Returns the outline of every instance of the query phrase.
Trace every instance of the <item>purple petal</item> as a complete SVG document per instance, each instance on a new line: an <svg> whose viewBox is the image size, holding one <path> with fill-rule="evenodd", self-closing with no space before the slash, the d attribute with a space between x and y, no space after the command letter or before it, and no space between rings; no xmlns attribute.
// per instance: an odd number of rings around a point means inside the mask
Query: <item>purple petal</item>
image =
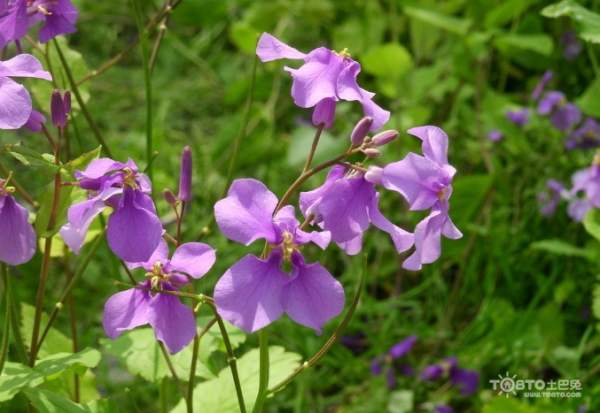
<svg viewBox="0 0 600 413"><path fill-rule="evenodd" d="M403 268L414 271L420 270L423 264L431 263L437 260L441 254L441 239L442 231L447 215L443 212L439 210L434 210L416 226L414 235L415 237L415 252L405 260L403 264Z"/></svg>
<svg viewBox="0 0 600 413"><path fill-rule="evenodd" d="M278 39L268 33L262 33L259 39L256 51L257 55L262 62L267 62L280 59L304 59L306 55L292 47L282 42Z"/></svg>
<svg viewBox="0 0 600 413"><path fill-rule="evenodd" d="M45 16L45 23L39 33L39 38L42 43L46 43L53 38L59 35L74 33L76 30L75 23L78 17L78 11L72 4L70 0L58 0L50 10L51 14Z"/></svg>
<svg viewBox="0 0 600 413"><path fill-rule="evenodd" d="M111 249L118 257L127 262L134 262L147 261L155 250L161 240L163 230L161 222L155 213L151 212L142 206L146 202L143 198L149 196L139 191L126 188L117 208L108 219L107 241Z"/></svg>
<svg viewBox="0 0 600 413"><path fill-rule="evenodd" d="M110 172L124 168L126 164L119 162L115 161L109 158L99 158L94 160L89 163L85 170L81 171L76 171L75 175L78 180L85 178L90 179L96 179L100 178Z"/></svg>
<svg viewBox="0 0 600 413"><path fill-rule="evenodd" d="M327 193L337 180L342 178L345 174L345 168L339 165L332 167L323 185L309 192L301 192L299 199L300 208L304 216L307 217L311 214L316 214L315 208L326 193ZM318 216L314 218L318 218Z"/></svg>
<svg viewBox="0 0 600 413"><path fill-rule="evenodd" d="M352 256L357 255L362 249L362 238L364 237L360 233L358 236L348 241L344 242L336 243L347 255Z"/></svg>
<svg viewBox="0 0 600 413"><path fill-rule="evenodd" d="M317 103L313 111L312 120L313 125L317 126L322 125L326 128L331 128L333 124L335 117L336 103L335 99L331 98L325 98Z"/></svg>
<svg viewBox="0 0 600 413"><path fill-rule="evenodd" d="M312 107L324 99L328 98L337 100L336 86L338 77L343 66L343 58L326 48L319 48L312 51L307 57L307 61L299 69L285 68L293 76L292 95L296 105L305 108Z"/></svg>
<svg viewBox="0 0 600 413"><path fill-rule="evenodd" d="M297 229L295 236L295 240L298 245L303 245L307 243L311 242L315 244L324 250L327 248L331 241L331 233L328 231L317 231L307 232Z"/></svg>
<svg viewBox="0 0 600 413"><path fill-rule="evenodd" d="M412 335L397 343L389 349L388 353L394 360L402 357L408 353L413 347L417 340L417 336Z"/></svg>
<svg viewBox="0 0 600 413"><path fill-rule="evenodd" d="M25 1L17 1L16 4L7 5L7 0L4 0L4 5L0 1L0 48L4 48L12 41L18 41L26 35L29 27L28 26L27 7Z"/></svg>
<svg viewBox="0 0 600 413"><path fill-rule="evenodd" d="M25 263L31 259L35 253L36 249L36 234L28 219L29 214L27 210L15 201L13 197L9 196L0 196L0 261L14 266Z"/></svg>
<svg viewBox="0 0 600 413"><path fill-rule="evenodd" d="M589 201L585 199L577 199L570 202L567 209L568 214L574 221L579 222L583 221L588 211L593 207Z"/></svg>
<svg viewBox="0 0 600 413"><path fill-rule="evenodd" d="M238 179L233 182L228 192L228 196L215 204L214 209L216 221L221 231L228 239L247 245L258 239L263 238L272 244L277 240L272 215L278 202L277 198L262 182L252 179Z"/></svg>
<svg viewBox="0 0 600 413"><path fill-rule="evenodd" d="M444 367L441 365L437 364L433 364L433 365L426 366L423 370L420 375L420 379L426 381L433 381L437 380L443 375L444 371Z"/></svg>
<svg viewBox="0 0 600 413"><path fill-rule="evenodd" d="M169 256L169 249L167 244L165 240L161 239L155 250L147 261L141 262L126 262L127 267L130 269L143 268L148 271L152 271L153 267L156 262L167 263Z"/></svg>
<svg viewBox="0 0 600 413"><path fill-rule="evenodd" d="M214 249L207 244L196 242L192 242L188 243L184 243L177 248L170 262L170 266L172 270L184 273L196 279L200 278L208 272L215 262L216 258L216 253Z"/></svg>
<svg viewBox="0 0 600 413"><path fill-rule="evenodd" d="M295 253L292 258L293 265L292 278L283 289L282 295L285 311L291 319L300 324L312 328L320 335L323 326L326 322L340 314L344 307L345 295L342 285L319 263L307 264L299 253Z"/></svg>
<svg viewBox="0 0 600 413"><path fill-rule="evenodd" d="M383 170L382 183L385 188L399 192L408 201L411 210L422 210L431 208L439 199L438 194L441 189L450 182L451 178L448 173L432 160L410 152L405 158L400 161L388 164Z"/></svg>
<svg viewBox="0 0 600 413"><path fill-rule="evenodd" d="M471 395L476 392L479 384L479 374L477 371L465 369L457 368L455 367L450 369L450 379L452 384L460 389L460 391L463 396L467 396Z"/></svg>
<svg viewBox="0 0 600 413"><path fill-rule="evenodd" d="M391 237L398 254L407 250L414 244L414 235L411 233L397 226L388 220L381 212L378 207L379 197L379 193L377 196L373 197L369 210L370 219L372 224L381 230L388 233Z"/></svg>
<svg viewBox="0 0 600 413"><path fill-rule="evenodd" d="M33 132L40 132L44 123L45 123L46 119L43 114L33 109L28 120L23 126L25 128Z"/></svg>
<svg viewBox="0 0 600 413"><path fill-rule="evenodd" d="M282 289L289 280L285 273L280 270L281 254L274 250L267 260L262 260L252 255L247 255L227 270L217 283L214 292L214 298L217 309L221 317L247 332L253 332L262 328L279 318L283 313L284 309L282 303Z"/></svg>
<svg viewBox="0 0 600 413"><path fill-rule="evenodd" d="M546 93L540 101L538 105L538 113L542 115L548 115L553 111L555 107L566 101L565 95L561 92L555 91L551 91Z"/></svg>
<svg viewBox="0 0 600 413"><path fill-rule="evenodd" d="M6 77L0 77L0 129L18 129L24 125L29 119L32 112L32 105L31 98L27 90L21 85Z"/></svg>
<svg viewBox="0 0 600 413"><path fill-rule="evenodd" d="M415 127L408 130L408 133L422 140L422 150L425 157L441 165L445 165L448 164L447 154L448 148L448 136L440 127L426 125L426 126Z"/></svg>
<svg viewBox="0 0 600 413"><path fill-rule="evenodd" d="M107 301L104 307L103 322L104 330L109 338L116 339L122 332L149 323L148 307L150 299L150 293L144 289L138 288L132 288L112 295Z"/></svg>
<svg viewBox="0 0 600 413"><path fill-rule="evenodd" d="M150 299L148 307L148 321L154 330L156 338L165 344L171 354L177 353L192 341L196 333L196 324L194 314L191 308L182 304L177 296L159 293Z"/></svg>
<svg viewBox="0 0 600 413"><path fill-rule="evenodd" d="M0 61L0 77L27 77L38 78L50 81L52 78L51 73L44 71L42 66L38 59L29 54L21 54L5 61Z"/></svg>
<svg viewBox="0 0 600 413"><path fill-rule="evenodd" d="M435 408L434 413L454 413L454 409L447 405L437 405Z"/></svg>
<svg viewBox="0 0 600 413"><path fill-rule="evenodd" d="M383 357L379 356L372 359L370 366L371 374L375 376L379 375L382 373L383 369L383 364L385 360Z"/></svg>

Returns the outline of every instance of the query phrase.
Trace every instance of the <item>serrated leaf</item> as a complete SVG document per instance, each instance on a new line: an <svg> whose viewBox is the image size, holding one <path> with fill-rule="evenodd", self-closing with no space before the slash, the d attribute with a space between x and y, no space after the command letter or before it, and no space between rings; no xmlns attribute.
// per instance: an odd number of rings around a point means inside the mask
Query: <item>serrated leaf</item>
<svg viewBox="0 0 600 413"><path fill-rule="evenodd" d="M574 24L579 35L584 40L594 43L600 43L600 15L582 6L573 0L562 0L562 1L546 7L541 12L544 17L555 18L566 16L570 18Z"/></svg>
<svg viewBox="0 0 600 413"><path fill-rule="evenodd" d="M229 368L225 368L219 374L217 378L201 383L194 388L194 405L201 406L204 413L238 413L239 411L233 380ZM259 349L253 349L237 360L240 382L245 399L247 411L252 411L256 395L258 391L259 363ZM273 385L284 379L300 365L301 356L295 353L288 352L282 347L274 346L269 348L269 383ZM176 413L182 413L187 411L183 400L171 412Z"/></svg>

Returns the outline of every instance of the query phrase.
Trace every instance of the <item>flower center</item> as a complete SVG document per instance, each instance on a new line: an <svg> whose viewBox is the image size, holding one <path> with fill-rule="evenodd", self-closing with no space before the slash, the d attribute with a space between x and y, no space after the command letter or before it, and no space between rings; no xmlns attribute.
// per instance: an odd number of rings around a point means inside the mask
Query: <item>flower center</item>
<svg viewBox="0 0 600 413"><path fill-rule="evenodd" d="M344 48L342 51L338 52L336 52L337 55L343 58L351 58L351 54L349 53L348 48Z"/></svg>
<svg viewBox="0 0 600 413"><path fill-rule="evenodd" d="M152 289L158 289L162 282L168 281L171 276L163 271L163 265L160 261L156 261L153 265L152 271L147 272L145 275L150 281Z"/></svg>
<svg viewBox="0 0 600 413"><path fill-rule="evenodd" d="M15 192L15 187L11 186L7 186L12 176L12 171L7 178L6 180L0 179L0 196L6 196L11 194Z"/></svg>
<svg viewBox="0 0 600 413"><path fill-rule="evenodd" d="M600 164L600 151L597 151L595 155L594 156L592 163L593 166L599 166Z"/></svg>
<svg viewBox="0 0 600 413"><path fill-rule="evenodd" d="M123 170L124 174L123 179L123 185L129 187L133 189L139 189L139 187L136 181L137 173L130 168L124 168Z"/></svg>
<svg viewBox="0 0 600 413"><path fill-rule="evenodd" d="M443 188L439 190L437 196L440 201L443 200L445 200L447 197L448 191L448 187L443 187Z"/></svg>
<svg viewBox="0 0 600 413"><path fill-rule="evenodd" d="M298 249L298 246L294 243L294 239L293 234L287 231L285 231L282 236L283 240L281 244L281 247L283 251L283 256L285 261L289 261L293 252Z"/></svg>

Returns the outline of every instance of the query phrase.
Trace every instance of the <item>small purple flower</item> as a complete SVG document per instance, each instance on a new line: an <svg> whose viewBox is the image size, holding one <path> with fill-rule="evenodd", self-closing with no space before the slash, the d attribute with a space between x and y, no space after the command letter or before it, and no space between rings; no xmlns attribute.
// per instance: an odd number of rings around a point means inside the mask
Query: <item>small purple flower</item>
<svg viewBox="0 0 600 413"><path fill-rule="evenodd" d="M420 379L424 381L435 381L442 377L444 373L444 367L439 364L432 364L434 365L429 365L425 367L422 371L420 375Z"/></svg>
<svg viewBox="0 0 600 413"><path fill-rule="evenodd" d="M73 5L70 0L4 0L0 5L0 48L5 47L9 43L13 41L18 42L26 35L28 30L39 22L44 22L39 32L39 40L44 44L58 35L74 33L76 30L75 24L78 18L78 11Z"/></svg>
<svg viewBox="0 0 600 413"><path fill-rule="evenodd" d="M450 381L452 385L458 388L463 396L470 396L476 392L479 384L479 374L476 370L463 369L456 366L450 369Z"/></svg>
<svg viewBox="0 0 600 413"><path fill-rule="evenodd" d="M301 229L292 206L285 206L274 214L279 200L262 182L252 179L237 179L230 187L227 197L217 202L214 208L216 221L222 233L231 240L247 245L259 239L266 239L270 252L264 260L249 254L230 267L215 285L214 298L218 312L223 318L247 332L254 332L275 321L285 313L297 323L311 328L320 333L323 325L342 311L345 299L342 285L319 263L307 264L300 251L301 246L311 242L325 250L331 239L330 232L306 232ZM291 265L291 274L283 272L282 265L285 261Z"/></svg>
<svg viewBox="0 0 600 413"><path fill-rule="evenodd" d="M487 136L489 140L493 142L497 142L503 139L503 137L504 137L502 132L498 130L493 130L489 132Z"/></svg>
<svg viewBox="0 0 600 413"><path fill-rule="evenodd" d="M577 106L567 101L565 96L562 92L556 91L551 91L546 93L539 103L538 108L538 113L542 115L549 115L551 123L559 130L564 132L570 129L581 120L581 112Z"/></svg>
<svg viewBox="0 0 600 413"><path fill-rule="evenodd" d="M551 70L547 70L540 79L538 83L536 85L531 95L531 100L536 101L540 98L546 87L548 83L552 80L553 76L553 72Z"/></svg>
<svg viewBox="0 0 600 413"><path fill-rule="evenodd" d="M413 347L417 340L417 336L412 335L394 345L389 349L388 353L393 360L400 358L407 354Z"/></svg>
<svg viewBox="0 0 600 413"><path fill-rule="evenodd" d="M256 52L261 61L266 62L281 59L287 59L304 60L304 64L298 69L285 68L293 77L292 94L295 104L303 108L309 108L314 107L313 120L314 125L325 124L326 128L331 126L334 120L336 103L341 100L348 101L357 101L361 103L365 115L373 119L371 130L377 130L388 121L390 113L379 106L373 101L374 93L362 89L357 83L357 77L361 69L360 64L352 59L346 51L338 53L332 50L322 47L313 50L307 54L301 52L287 45L268 33L263 33L259 40Z"/></svg>
<svg viewBox="0 0 600 413"><path fill-rule="evenodd" d="M594 148L600 146L600 124L595 119L588 117L579 128L570 133L565 142L565 147L568 149L580 148L585 149Z"/></svg>
<svg viewBox="0 0 600 413"><path fill-rule="evenodd" d="M52 95L51 102L51 112L52 122L56 128L64 128L67 123L69 113L71 109L71 100L70 93L71 92L67 91L62 95L59 90L55 90Z"/></svg>
<svg viewBox="0 0 600 413"><path fill-rule="evenodd" d="M332 240L349 255L355 255L361 251L363 234L371 224L390 235L398 252L403 252L413 245L413 235L390 222L379 210L379 195L373 183L366 180L364 174L354 170L349 170L342 166L335 166L330 171L323 185L311 191L300 193L300 209L306 218L313 216L313 221L323 229L330 232Z"/></svg>
<svg viewBox="0 0 600 413"><path fill-rule="evenodd" d="M25 87L12 80L11 77L29 77L47 80L52 80L50 73L44 71L41 64L34 56L26 54L22 54L6 61L0 61L0 129L18 129L26 125L36 125L35 119L32 119L32 101L29 93Z"/></svg>
<svg viewBox="0 0 600 413"><path fill-rule="evenodd" d="M437 405L434 410L435 413L454 413L454 409L451 407L447 405Z"/></svg>
<svg viewBox="0 0 600 413"><path fill-rule="evenodd" d="M182 244L176 250L170 260L168 247L165 242L161 241L151 257L146 262L126 263L130 269L141 268L145 269L147 279L133 288L113 294L104 305L103 325L106 333L110 338L115 339L124 331L148 324L153 328L157 339L165 344L171 353L177 353L191 341L196 333L196 323L192 309L182 304L178 297L159 291L175 291L189 282L189 278L198 279L207 273L215 262L215 250L206 244L194 242Z"/></svg>
<svg viewBox="0 0 600 413"><path fill-rule="evenodd" d="M592 166L578 171L572 176L572 187L565 196L569 201L569 205L567 211L569 216L574 220L578 222L582 221L587 213L592 208L596 208L600 207L600 164L593 164Z"/></svg>
<svg viewBox="0 0 600 413"><path fill-rule="evenodd" d="M0 261L9 265L19 265L29 261L35 253L36 249L36 234L32 226L28 220L29 215L28 211L15 200L12 195L15 188L8 186L8 180L0 179Z"/></svg>
<svg viewBox="0 0 600 413"><path fill-rule="evenodd" d="M457 170L447 162L448 137L442 129L434 126L423 126L410 129L409 133L422 140L422 149L424 156L410 153L400 161L389 164L383 168L382 183L385 188L398 192L406 199L410 206L410 210L425 210L430 209L430 214L417 224L414 235L415 239L415 252L404 261L403 268L410 270L420 270L423 264L431 263L438 259L441 254L441 235L453 239L461 238L462 234L453 223L448 214L449 208L449 199L452 193L452 180Z"/></svg>
<svg viewBox="0 0 600 413"><path fill-rule="evenodd" d="M178 197L182 202L187 202L191 201L192 197L191 191L192 175L192 152L190 146L186 146L182 152L181 161L180 173L179 192Z"/></svg>
<svg viewBox="0 0 600 413"><path fill-rule="evenodd" d="M549 216L553 215L555 211L558 204L563 197L565 193L565 188L563 184L558 181L553 179L549 179L546 183L546 186L548 190L547 192L543 192L538 194L538 201L540 205L540 213L545 216Z"/></svg>
<svg viewBox="0 0 600 413"><path fill-rule="evenodd" d="M61 228L60 233L67 245L76 253L80 251L89 227L94 219L108 206L114 209L108 221L107 238L111 250L122 260L130 262L139 262L147 260L158 246L163 232L162 225L157 215L152 198L148 195L151 191L151 184L147 176L140 172L136 164L131 160L123 163L107 158L93 160L84 171L76 171L75 176L81 188L88 191L88 199L71 206L68 211L68 222Z"/></svg>
<svg viewBox="0 0 600 413"><path fill-rule="evenodd" d="M570 61L575 59L582 51L582 45L579 41L575 32L573 31L566 31L561 37L561 43L563 46L563 55L565 59Z"/></svg>
<svg viewBox="0 0 600 413"><path fill-rule="evenodd" d="M516 125L522 127L526 125L529 121L529 111L527 108L523 108L523 109L507 111L506 114L507 119Z"/></svg>

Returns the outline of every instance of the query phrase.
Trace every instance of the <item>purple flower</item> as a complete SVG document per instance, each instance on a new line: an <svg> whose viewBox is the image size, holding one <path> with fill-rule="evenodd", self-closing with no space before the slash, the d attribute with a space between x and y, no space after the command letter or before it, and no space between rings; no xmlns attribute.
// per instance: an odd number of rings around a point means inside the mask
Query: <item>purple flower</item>
<svg viewBox="0 0 600 413"><path fill-rule="evenodd" d="M51 76L48 72L44 71L39 61L31 55L26 54L22 54L6 61L0 61L0 129L18 129L29 123L32 116L32 100L27 90L21 85L12 80L11 77L30 77L51 80Z"/></svg>
<svg viewBox="0 0 600 413"><path fill-rule="evenodd" d="M590 167L577 171L572 177L572 186L565 197L569 200L569 205L567 211L569 216L574 220L578 222L582 221L587 213L592 208L596 208L600 207L600 165L595 164Z"/></svg>
<svg viewBox="0 0 600 413"><path fill-rule="evenodd" d="M32 132L38 132L42 131L42 125L45 123L46 119L43 114L33 109L27 122L22 126Z"/></svg>
<svg viewBox="0 0 600 413"><path fill-rule="evenodd" d="M553 76L553 72L549 70L547 70L540 79L538 83L536 85L531 95L531 99L536 102L540 97L544 91L548 83L552 80Z"/></svg>
<svg viewBox="0 0 600 413"><path fill-rule="evenodd" d="M9 43L13 41L17 42L25 36L30 28L39 22L43 23L42 27L39 32L39 40L44 43L59 35L72 33L76 31L75 23L78 17L78 11L73 5L70 0L4 0L0 5L0 48L5 47Z"/></svg>
<svg viewBox="0 0 600 413"><path fill-rule="evenodd" d="M52 122L56 128L63 128L67 125L68 115L71 109L71 101L70 92L66 91L64 95L59 92L61 91L55 90L52 95L51 102L51 112Z"/></svg>
<svg viewBox="0 0 600 413"><path fill-rule="evenodd" d="M507 111L506 114L507 119L516 125L520 127L524 126L528 123L529 119L529 110L526 108L512 111Z"/></svg>
<svg viewBox="0 0 600 413"><path fill-rule="evenodd" d="M285 68L293 77L292 94L295 104L303 108L315 108L313 114L313 121L315 125L323 124L327 127L331 126L334 119L336 102L341 100L348 101L357 101L361 103L365 115L373 119L371 130L377 130L388 121L390 113L379 106L373 101L374 93L362 89L357 83L357 77L361 69L360 64L352 59L346 51L338 53L332 50L322 47L312 50L307 55L287 45L268 33L263 33L259 40L256 52L261 61L266 62L281 59L290 59L303 60L304 64L299 69Z"/></svg>
<svg viewBox="0 0 600 413"><path fill-rule="evenodd" d="M88 191L88 199L71 206L68 211L68 222L61 228L60 232L66 244L77 254L81 248L87 232L93 220L108 206L114 209L108 221L107 236L109 247L122 260L130 262L138 262L147 260L158 246L163 232L162 225L157 215L152 198L148 195L151 191L151 185L147 176L139 172L137 165L131 160L123 163L107 158L93 160L84 171L76 171L75 176L81 188Z"/></svg>
<svg viewBox="0 0 600 413"><path fill-rule="evenodd" d="M420 375L420 379L424 381L435 381L442 377L444 373L444 367L439 364L432 364L434 365L429 365L425 367L422 371Z"/></svg>
<svg viewBox="0 0 600 413"><path fill-rule="evenodd" d="M487 136L489 140L493 142L497 142L503 139L503 135L501 131L497 130L493 130L489 132Z"/></svg>
<svg viewBox="0 0 600 413"><path fill-rule="evenodd" d="M424 156L410 153L400 161L389 164L383 168L382 183L386 188L400 193L408 202L411 210L425 210L430 209L430 214L417 224L414 235L415 252L404 261L403 268L410 270L420 270L423 264L431 263L438 259L441 253L441 235L453 239L461 238L462 234L453 223L448 214L449 208L449 199L452 193L452 180L457 170L449 164L447 159L448 137L442 129L434 126L423 126L410 129L409 133L422 140L422 149Z"/></svg>
<svg viewBox="0 0 600 413"><path fill-rule="evenodd" d="M108 299L104 306L103 324L106 334L114 340L124 331L148 324L154 329L156 338L165 344L171 353L176 353L182 349L192 340L196 333L196 323L192 309L182 304L178 297L160 291L175 291L188 282L189 278L198 279L205 275L215 263L215 250L206 244L193 242L180 245L169 260L168 255L169 251L165 242L161 241L148 261L127 264L130 269L143 268L146 272L146 280L135 287L115 294Z"/></svg>
<svg viewBox="0 0 600 413"><path fill-rule="evenodd" d="M329 244L331 236L329 232L306 232L302 230L291 206L285 206L274 214L279 200L262 182L252 179L237 179L230 187L227 197L217 202L214 208L216 221L222 233L231 240L247 245L259 239L266 239L270 252L264 259L248 254L226 271L215 286L214 299L219 315L248 333L258 330L277 320L284 312L297 323L311 328L320 333L323 325L342 311L345 299L342 285L319 263L307 264L300 251L302 246L311 242L323 249ZM288 274L282 270L283 262L289 263L292 271Z"/></svg>
<svg viewBox="0 0 600 413"><path fill-rule="evenodd" d="M417 336L412 335L394 345L389 349L388 353L393 360L400 358L407 354L413 347L417 340Z"/></svg>
<svg viewBox="0 0 600 413"><path fill-rule="evenodd" d="M381 356L376 356L378 357L373 358L370 365L371 374L375 376L379 375L383 372L383 368L385 361L385 357Z"/></svg>
<svg viewBox="0 0 600 413"><path fill-rule="evenodd" d="M538 108L538 113L542 115L549 115L551 123L558 129L561 131L566 131L579 122L581 118L581 112L577 106L571 103L567 102L565 95L561 92L557 91L551 91L546 93L539 103Z"/></svg>
<svg viewBox="0 0 600 413"><path fill-rule="evenodd" d="M14 192L14 188L7 185L9 181L0 179L0 262L12 265L18 265L29 261L35 253L36 249L36 235L34 230L28 219L29 215L28 211L15 200L11 194Z"/></svg>
<svg viewBox="0 0 600 413"><path fill-rule="evenodd" d="M435 408L434 412L437 413L454 413L454 409L447 405L437 405Z"/></svg>
<svg viewBox="0 0 600 413"><path fill-rule="evenodd" d="M413 235L390 222L380 211L378 206L379 196L374 184L366 180L364 174L354 170L348 170L342 166L335 166L330 171L323 185L309 192L301 192L300 197L300 209L306 218L313 216L313 222L318 224L321 228L331 233L332 240L349 255L355 255L361 251L363 234L371 224L390 235L398 252L403 252L413 245Z"/></svg>
<svg viewBox="0 0 600 413"><path fill-rule="evenodd" d="M549 179L546 183L547 190L549 191L538 194L538 201L540 205L540 213L545 216L553 215L557 207L565 192L565 188L562 183L558 181L553 179Z"/></svg>
<svg viewBox="0 0 600 413"><path fill-rule="evenodd" d="M565 147L568 149L580 148L585 149L594 148L600 146L600 124L595 119L588 117L579 128L570 133L565 142Z"/></svg>
<svg viewBox="0 0 600 413"><path fill-rule="evenodd" d="M476 392L479 384L479 373L474 370L463 369L455 366L450 369L450 381L452 385L458 388L463 396L467 396L471 395Z"/></svg>
<svg viewBox="0 0 600 413"><path fill-rule="evenodd" d="M561 37L561 43L563 46L563 55L565 59L570 61L575 59L582 51L582 44L578 41L576 33L573 31L566 31Z"/></svg>

